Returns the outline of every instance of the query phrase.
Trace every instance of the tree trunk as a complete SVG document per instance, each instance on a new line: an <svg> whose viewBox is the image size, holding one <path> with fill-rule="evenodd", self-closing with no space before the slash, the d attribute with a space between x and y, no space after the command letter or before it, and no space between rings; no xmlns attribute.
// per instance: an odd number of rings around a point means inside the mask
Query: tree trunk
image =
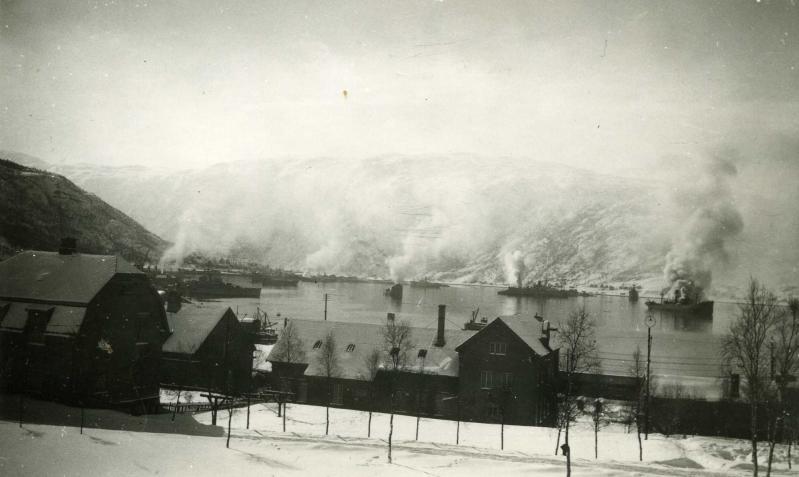
<svg viewBox="0 0 799 477"><path fill-rule="evenodd" d="M415 436L415 440L418 441L420 417L417 414L416 421L416 427Z"/></svg>
<svg viewBox="0 0 799 477"><path fill-rule="evenodd" d="M642 441L641 437L640 426L638 425L638 421L636 421L636 426L637 436L639 447L639 461L642 461Z"/></svg>
<svg viewBox="0 0 799 477"><path fill-rule="evenodd" d="M570 457L569 434L569 420L567 415L565 424L565 428L564 443L566 447L567 477L570 477L571 473L570 462Z"/></svg>
<svg viewBox="0 0 799 477"><path fill-rule="evenodd" d="M287 408L285 407L285 403L283 403L282 423L283 431L284 432L286 432L286 420Z"/></svg>
<svg viewBox="0 0 799 477"><path fill-rule="evenodd" d="M368 418L368 426L367 437L370 438L371 432L371 431L372 411L369 411Z"/></svg>
<svg viewBox="0 0 799 477"><path fill-rule="evenodd" d="M179 406L180 401L181 389L178 390L177 398L174 409L173 408L172 421L173 423L175 420L177 410Z"/></svg>
<svg viewBox="0 0 799 477"><path fill-rule="evenodd" d="M562 423L560 419L558 419L558 431L555 450L555 455L557 456L559 452L560 444L561 433L562 427Z"/></svg>
<svg viewBox="0 0 799 477"><path fill-rule="evenodd" d="M504 450L504 419L503 417L501 424L501 450Z"/></svg>
<svg viewBox="0 0 799 477"><path fill-rule="evenodd" d="M756 477L758 476L758 451L757 446L758 442L757 429L757 403L755 400L751 405L751 420L750 424L751 428L752 459L754 467L753 472L753 476Z"/></svg>
<svg viewBox="0 0 799 477"><path fill-rule="evenodd" d="M230 403L231 407L228 410L229 417L228 422L227 437L226 448L230 448L229 447L231 432L231 425L233 410L232 406L232 402Z"/></svg>
<svg viewBox="0 0 799 477"><path fill-rule="evenodd" d="M766 476L770 477L771 473L773 458L774 449L776 444L777 424L777 420L773 421L769 420L768 431L768 439L769 451L767 463L767 472Z"/></svg>
<svg viewBox="0 0 799 477"><path fill-rule="evenodd" d="M594 430L595 438L595 459L598 459L598 424L599 423L595 422Z"/></svg>
<svg viewBox="0 0 799 477"><path fill-rule="evenodd" d="M388 439L388 462L392 464L392 447L393 425L394 416L393 409L393 405L392 408L390 416L390 427Z"/></svg>

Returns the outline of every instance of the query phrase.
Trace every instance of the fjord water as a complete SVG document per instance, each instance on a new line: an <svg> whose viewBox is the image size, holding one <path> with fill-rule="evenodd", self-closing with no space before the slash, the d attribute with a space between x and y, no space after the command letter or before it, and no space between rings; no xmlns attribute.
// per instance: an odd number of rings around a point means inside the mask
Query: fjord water
<svg viewBox="0 0 799 477"><path fill-rule="evenodd" d="M597 325L596 337L602 363L602 373L627 376L631 355L639 345L645 360L647 333L645 296L633 304L624 296L602 295L562 299L498 296L499 287L454 285L440 288L422 288L405 286L402 302L397 302L384 295L386 285L377 283L300 282L296 288L263 288L259 299L237 299L225 300L241 317L252 316L257 307L268 313L271 320L276 321L283 317L324 320L325 294L328 295L327 320L383 324L389 311L395 313L398 319L409 321L413 327L436 327L438 304L446 304L447 328L461 328L470 318L473 310L479 309L478 317L493 317L520 313L531 317L537 313L556 327L573 311L582 306L595 318ZM679 317L667 312L655 312L656 322L652 329L652 373L667 380L671 377L715 378L721 376L718 338L727 330L739 307L733 303L715 302L714 318Z"/></svg>

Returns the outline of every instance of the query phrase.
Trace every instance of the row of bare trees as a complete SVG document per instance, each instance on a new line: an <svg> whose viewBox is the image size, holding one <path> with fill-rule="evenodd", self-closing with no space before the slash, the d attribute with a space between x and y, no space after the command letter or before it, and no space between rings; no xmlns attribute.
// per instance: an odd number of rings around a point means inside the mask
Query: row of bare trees
<svg viewBox="0 0 799 477"><path fill-rule="evenodd" d="M744 396L750 407L750 423L753 475L758 476L758 444L761 439L759 431L764 423L767 430L765 438L768 443L767 476L771 474L774 449L781 434L787 442L789 451L796 432L795 417L791 420L787 399L788 385L799 371L799 300L790 297L787 307L781 306L777 297L753 277L748 284L745 302L741 304L739 313L722 343L722 357L727 366L740 372L744 378ZM761 415L761 410L765 411L765 416Z"/></svg>

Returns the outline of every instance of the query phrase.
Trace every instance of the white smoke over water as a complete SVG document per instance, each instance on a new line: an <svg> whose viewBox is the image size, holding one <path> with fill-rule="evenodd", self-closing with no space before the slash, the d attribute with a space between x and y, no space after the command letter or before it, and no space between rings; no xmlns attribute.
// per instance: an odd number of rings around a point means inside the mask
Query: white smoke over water
<svg viewBox="0 0 799 477"><path fill-rule="evenodd" d="M516 250L512 252L508 252L504 254L504 267L505 277L509 285L514 286L522 286L523 284L524 274L526 269L524 260L524 256L520 250Z"/></svg>
<svg viewBox="0 0 799 477"><path fill-rule="evenodd" d="M664 293L672 298L678 290L681 296L697 301L703 299L703 294L711 290L714 267L729 264L728 242L743 232L743 217L736 207L731 188L731 181L737 176L737 170L733 162L729 159L714 157L707 162L694 185L680 190L677 200L689 205L692 209L674 238L672 248L666 256L664 275L668 286Z"/></svg>
<svg viewBox="0 0 799 477"><path fill-rule="evenodd" d="M738 162L740 179L729 161L715 160L701 172L690 172L694 164L673 159L644 179L624 179L543 162L463 156L414 157L387 156L364 159L324 159L243 161L173 174L140 176L105 169L101 176L82 169L79 184L118 207L175 245L163 258L175 264L194 251L213 257L248 260L304 272L414 280L423 279L517 285L518 277L576 285L651 280L650 291L658 288L665 267L670 287L685 279L707 289L713 284L715 294L723 293L754 270L760 278L790 285L797 273L786 266L795 241L795 204L776 192L764 200L742 187L731 188L733 180L748 184L761 176L772 192L789 179L765 181L773 172L752 162ZM732 256L736 282L726 268L722 282L712 272ZM680 178L669 178L668 171L690 171ZM675 184L682 184L675 198L669 194ZM744 216L747 228L741 231Z"/></svg>

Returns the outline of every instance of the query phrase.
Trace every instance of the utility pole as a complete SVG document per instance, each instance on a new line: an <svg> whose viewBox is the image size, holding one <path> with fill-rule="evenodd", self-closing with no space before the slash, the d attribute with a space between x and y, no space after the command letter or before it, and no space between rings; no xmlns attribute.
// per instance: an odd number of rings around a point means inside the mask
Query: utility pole
<svg viewBox="0 0 799 477"><path fill-rule="evenodd" d="M325 322L327 318L327 311L328 295L329 294L325 293L324 298L324 318Z"/></svg>
<svg viewBox="0 0 799 477"><path fill-rule="evenodd" d="M647 348L647 359L646 382L646 404L645 427L645 440L648 440L649 427L650 423L650 373L651 351L652 338L651 333L651 329L655 322L654 316L651 313L647 315L646 324L648 329Z"/></svg>

